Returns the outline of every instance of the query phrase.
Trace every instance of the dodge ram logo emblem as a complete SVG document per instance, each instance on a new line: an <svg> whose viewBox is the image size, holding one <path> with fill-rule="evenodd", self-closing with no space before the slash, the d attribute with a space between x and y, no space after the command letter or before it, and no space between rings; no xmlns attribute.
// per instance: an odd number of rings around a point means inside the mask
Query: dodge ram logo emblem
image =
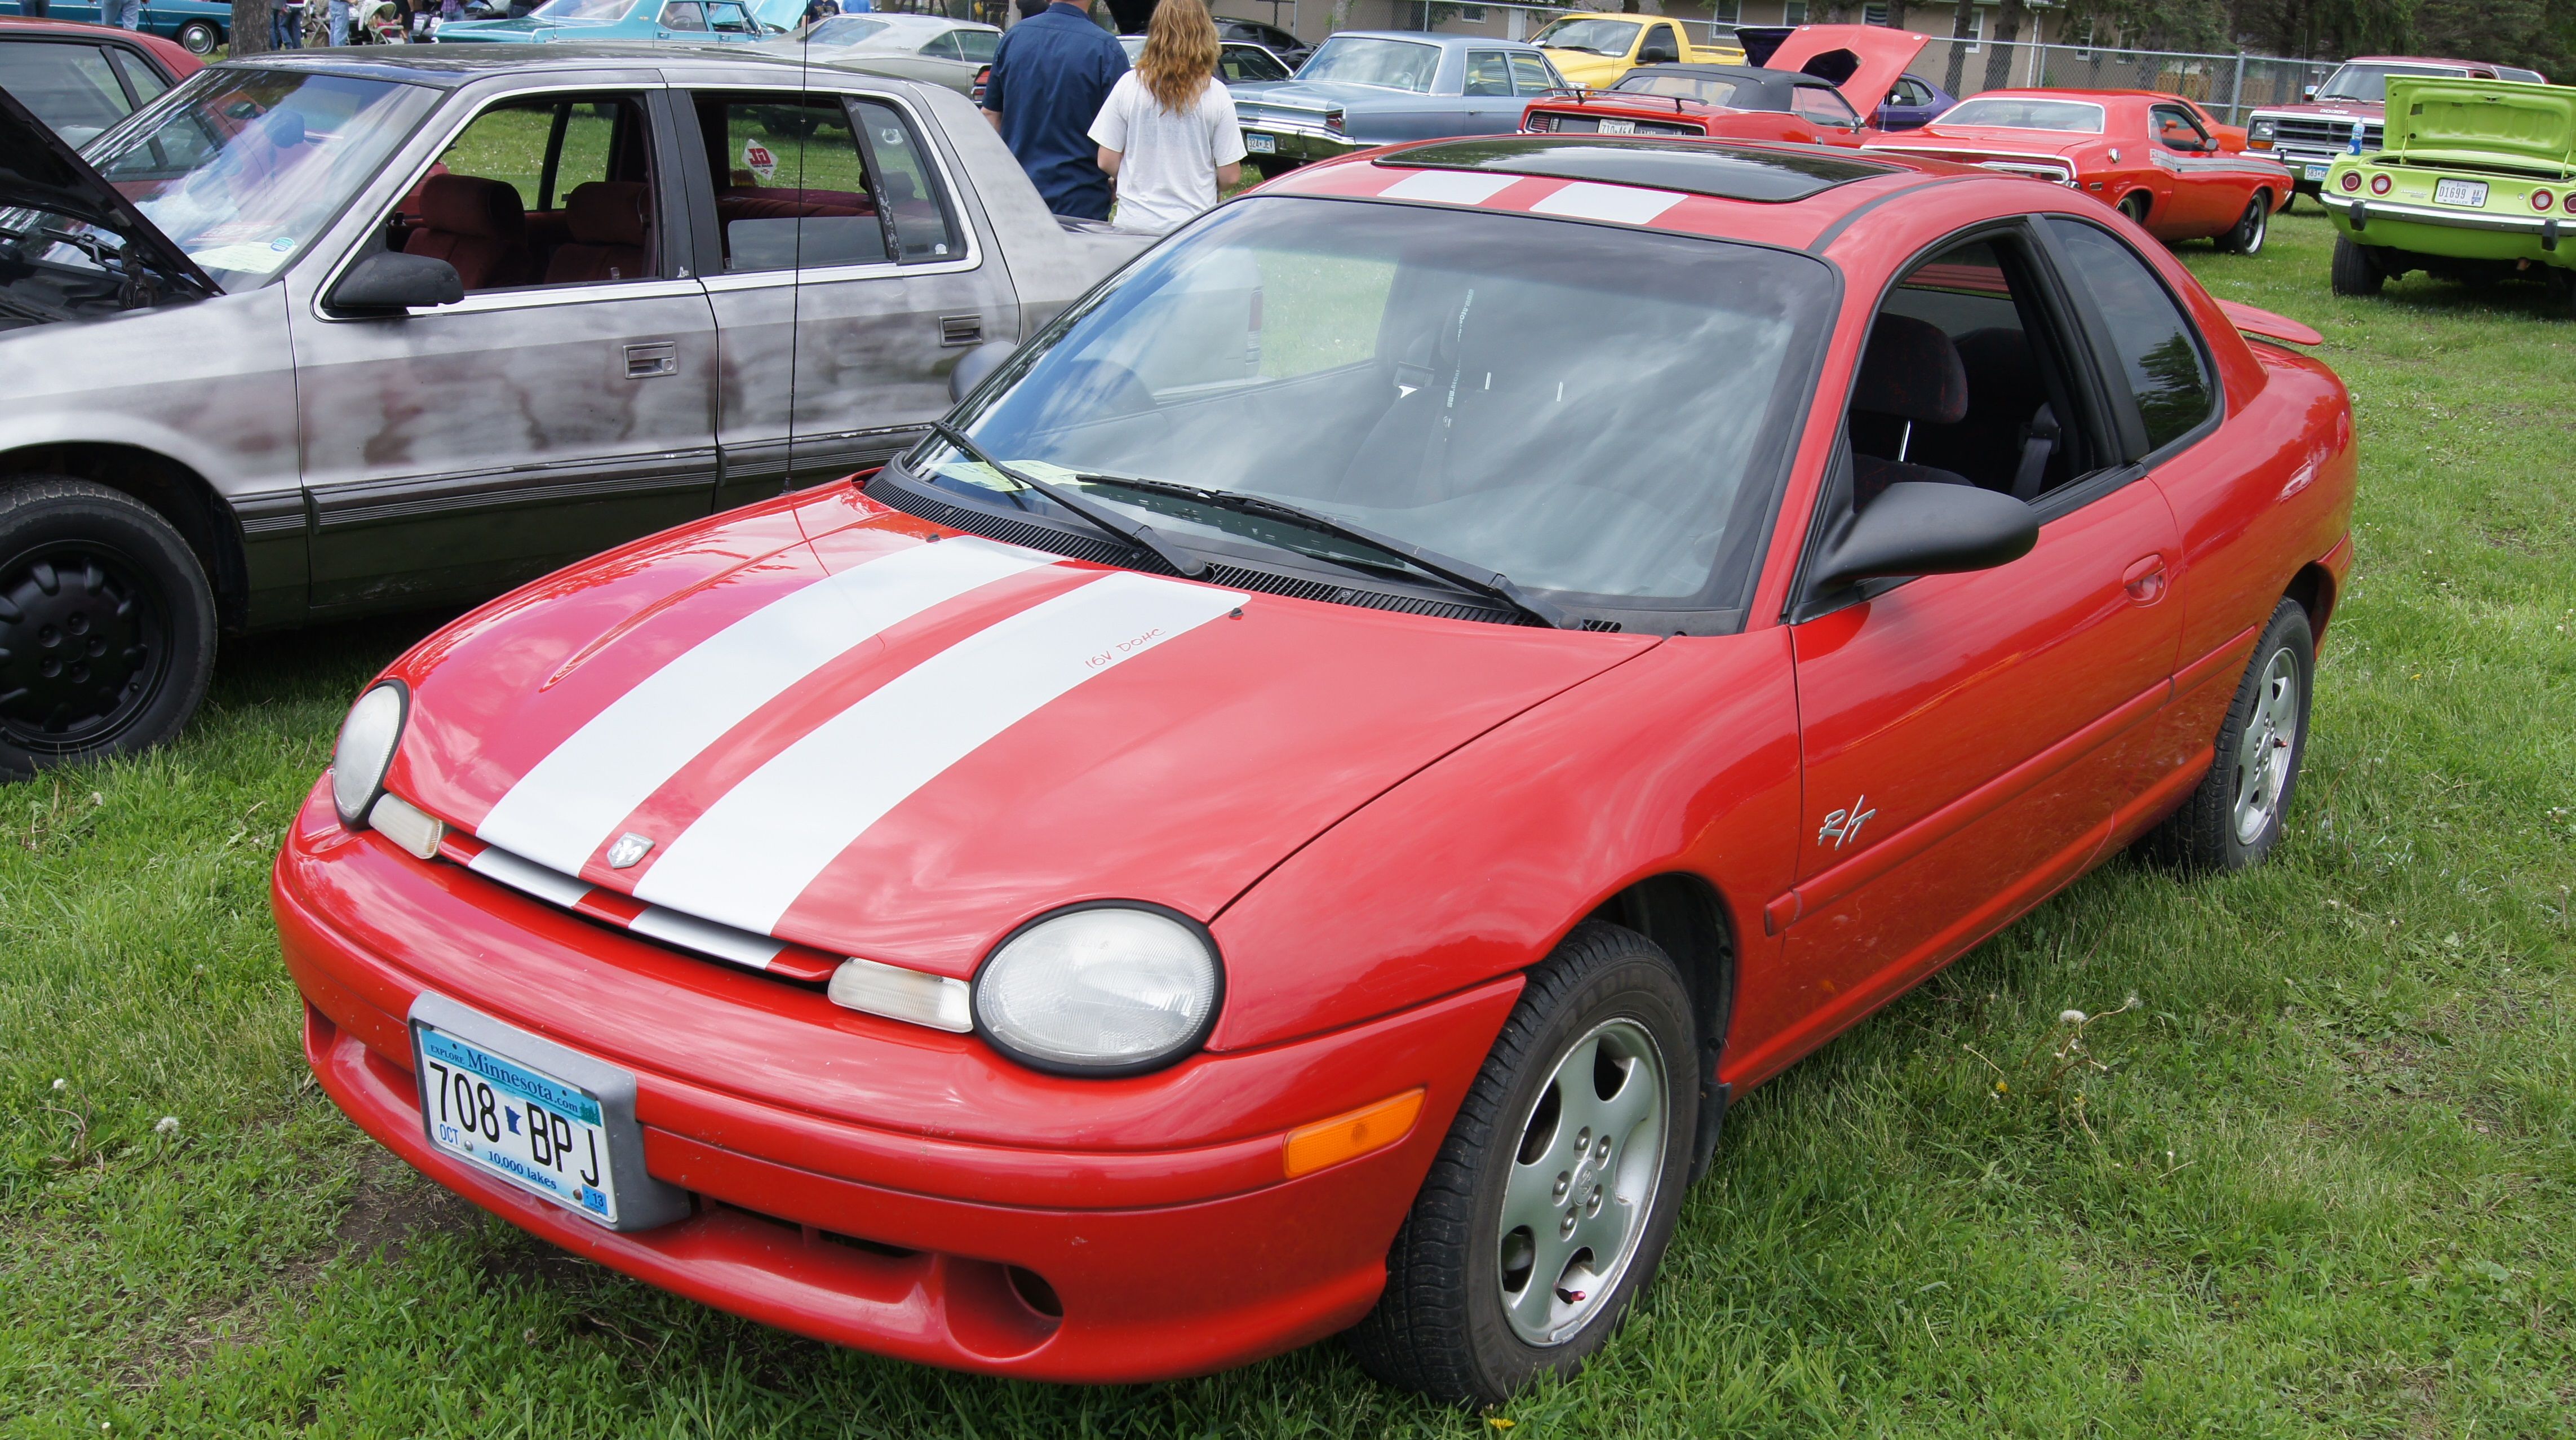
<svg viewBox="0 0 2576 1440"><path fill-rule="evenodd" d="M629 832L620 836L608 850L607 859L611 868L620 870L633 867L643 859L655 843L652 839L637 833Z"/></svg>

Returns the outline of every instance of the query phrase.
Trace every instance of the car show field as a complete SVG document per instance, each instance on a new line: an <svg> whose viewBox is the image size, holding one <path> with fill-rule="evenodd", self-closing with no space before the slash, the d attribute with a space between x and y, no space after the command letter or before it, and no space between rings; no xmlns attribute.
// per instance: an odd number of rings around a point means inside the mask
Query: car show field
<svg viewBox="0 0 2576 1440"><path fill-rule="evenodd" d="M2473 289L2408 276L2368 301L2328 295L2329 223L2311 211L2277 217L2259 256L2177 247L2212 293L2312 324L2351 392L2361 446L2355 565L2320 662L2304 783L2270 863L2223 878L2188 878L2119 857L1730 1109L1711 1172L1689 1191L1658 1281L1587 1371L1480 1412L1447 1409L1372 1383L1339 1345L1317 1345L1212 1379L1090 1389L962 1376L799 1339L633 1282L530 1237L415 1175L349 1124L307 1071L269 904L269 867L360 686L449 614L411 614L227 642L199 719L167 749L0 789L0 1261L0 1423L30 1434L1504 1434L2548 1434L2576 1402L2576 1236L2565 1223L2576 1166L2576 725L2576 523L2562 479L2576 401L2576 341L2555 291L2524 282ZM1271 366L1337 362L1345 340L1323 280L1312 295L1276 294Z"/></svg>

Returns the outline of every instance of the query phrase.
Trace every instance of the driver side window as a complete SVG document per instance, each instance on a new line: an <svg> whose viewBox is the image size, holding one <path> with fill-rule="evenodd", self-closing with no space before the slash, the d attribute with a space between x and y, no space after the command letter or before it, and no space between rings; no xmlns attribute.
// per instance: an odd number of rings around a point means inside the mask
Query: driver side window
<svg viewBox="0 0 2576 1440"><path fill-rule="evenodd" d="M2215 149L2210 136L2187 111L2175 106L2160 106L2152 108L2150 122L2158 143L2167 149L2183 153L2200 153Z"/></svg>
<svg viewBox="0 0 2576 1440"><path fill-rule="evenodd" d="M703 32L709 30L705 5L699 0L673 0L662 8L658 22L661 28L676 32Z"/></svg>
<svg viewBox="0 0 2576 1440"><path fill-rule="evenodd" d="M1473 97L1509 96L1514 93L1506 51L1470 51L1467 57L1463 94Z"/></svg>
<svg viewBox="0 0 2576 1440"><path fill-rule="evenodd" d="M468 292L538 286L629 281L660 276L659 187L640 95L540 96L494 105L471 120L386 218L387 248L447 260Z"/></svg>

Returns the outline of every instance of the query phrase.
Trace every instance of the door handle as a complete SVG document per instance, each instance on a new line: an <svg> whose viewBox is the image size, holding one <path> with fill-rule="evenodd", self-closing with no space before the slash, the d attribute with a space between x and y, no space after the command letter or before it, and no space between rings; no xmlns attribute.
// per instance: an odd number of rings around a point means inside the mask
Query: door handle
<svg viewBox="0 0 2576 1440"><path fill-rule="evenodd" d="M2150 605L2161 599L2167 588L2167 575L2164 557L2159 554L2152 554L2133 563L2124 574L2123 585L2132 602L2143 605Z"/></svg>
<svg viewBox="0 0 2576 1440"><path fill-rule="evenodd" d="M624 347L627 378L634 379L676 375L677 369L675 341L629 344Z"/></svg>

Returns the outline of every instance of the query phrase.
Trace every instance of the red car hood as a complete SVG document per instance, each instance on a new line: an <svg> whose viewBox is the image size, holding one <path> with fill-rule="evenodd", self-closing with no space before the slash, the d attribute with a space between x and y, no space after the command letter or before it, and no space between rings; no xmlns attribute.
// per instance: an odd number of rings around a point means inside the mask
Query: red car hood
<svg viewBox="0 0 2576 1440"><path fill-rule="evenodd" d="M1800 71L1836 81L1838 90L1861 117L1873 116L1930 37L1922 33L1873 25L1826 24L1797 26L1765 54L1754 54L1755 42L1744 40L1750 62L1768 69Z"/></svg>
<svg viewBox="0 0 2576 1440"><path fill-rule="evenodd" d="M805 945L965 977L1000 936L1038 913L1088 898L1140 898L1206 919L1293 850L1403 777L1494 725L1656 644L1652 637L1570 633L1428 618L1244 592L1086 565L967 536L925 541L927 527L838 487L641 542L540 582L435 635L394 670L413 686L411 717L388 787L493 846L647 903Z"/></svg>

